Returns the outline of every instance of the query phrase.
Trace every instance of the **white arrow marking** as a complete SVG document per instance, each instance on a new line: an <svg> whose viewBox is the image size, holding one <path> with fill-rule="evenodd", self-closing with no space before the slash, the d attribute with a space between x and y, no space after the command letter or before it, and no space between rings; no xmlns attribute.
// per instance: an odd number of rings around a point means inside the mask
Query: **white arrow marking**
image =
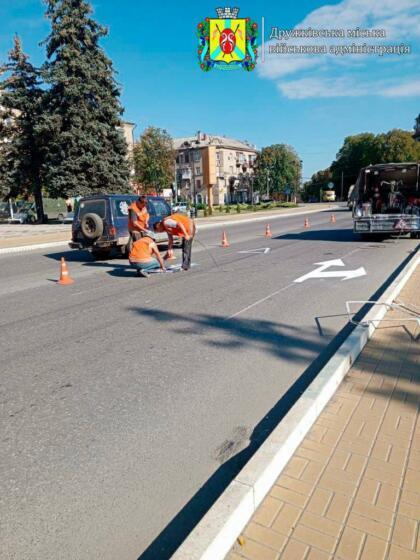
<svg viewBox="0 0 420 560"><path fill-rule="evenodd" d="M332 266L345 266L341 259L334 259L334 260L319 262L313 264L320 265L316 269L305 275L300 277L293 282L300 283L306 280L314 278L337 278L341 277L343 281L346 280L366 275L366 271L363 266L354 270L326 271L326 269Z"/></svg>
<svg viewBox="0 0 420 560"><path fill-rule="evenodd" d="M240 251L237 253L244 254L267 254L269 253L271 249L267 247L266 248L262 248L250 250Z"/></svg>

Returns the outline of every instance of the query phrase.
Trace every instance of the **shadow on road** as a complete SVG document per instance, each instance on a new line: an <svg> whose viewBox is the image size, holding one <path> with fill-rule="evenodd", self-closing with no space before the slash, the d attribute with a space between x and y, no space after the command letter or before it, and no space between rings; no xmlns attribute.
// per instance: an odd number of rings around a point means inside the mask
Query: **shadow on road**
<svg viewBox="0 0 420 560"><path fill-rule="evenodd" d="M299 233L290 233L273 237L273 239L290 240L313 241L342 242L346 242L348 243L361 241L361 237L350 229L340 229L332 226L331 229L319 230L309 230Z"/></svg>
<svg viewBox="0 0 420 560"><path fill-rule="evenodd" d="M226 345L235 348L256 343L262 350L268 351L281 358L298 362L304 361L305 354L319 352L316 358L259 423L254 428L250 436L248 446L222 464L187 503L140 556L137 560L169 559L215 502L295 403L355 327L348 322L325 348L322 344L321 339L288 325L277 324L269 321L256 321L241 319L230 320L215 316L199 314L189 318L161 310L149 310L135 308L139 315L151 318L161 323L171 323L175 325L180 321L186 325L180 329L174 325L174 331L180 334L201 333L204 337L215 336L215 340L204 342L208 344ZM369 298L377 301L417 251L412 251L374 294ZM355 314L354 319L359 322L371 306L366 305ZM407 393L401 392L400 398L405 401ZM414 399L417 395L411 395L409 399Z"/></svg>

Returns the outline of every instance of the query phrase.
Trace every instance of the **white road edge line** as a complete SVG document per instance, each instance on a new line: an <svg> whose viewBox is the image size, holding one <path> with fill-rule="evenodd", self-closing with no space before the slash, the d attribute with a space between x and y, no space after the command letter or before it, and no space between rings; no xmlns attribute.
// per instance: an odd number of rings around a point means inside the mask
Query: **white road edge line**
<svg viewBox="0 0 420 560"><path fill-rule="evenodd" d="M223 560L229 552L235 541L273 485L303 439L335 392L356 359L374 332L376 327L373 321L379 321L386 313L386 306L376 306L367 312L363 320L370 322L368 327L359 326L355 328L263 444L206 514L174 554L171 560ZM379 301L392 304L420 262L419 250L416 250L402 271L386 290Z"/></svg>
<svg viewBox="0 0 420 560"><path fill-rule="evenodd" d="M44 249L51 248L55 247L68 246L69 241L59 241L61 242L56 241L56 242L43 243L21 246L14 247L0 248L0 255L5 254L10 254L17 253L26 252L39 249Z"/></svg>
<svg viewBox="0 0 420 560"><path fill-rule="evenodd" d="M236 317L241 314L258 305L277 295L282 292L291 287L295 285L294 284L293 282L286 286L272 293L249 305L235 313L227 318L228 320Z"/></svg>

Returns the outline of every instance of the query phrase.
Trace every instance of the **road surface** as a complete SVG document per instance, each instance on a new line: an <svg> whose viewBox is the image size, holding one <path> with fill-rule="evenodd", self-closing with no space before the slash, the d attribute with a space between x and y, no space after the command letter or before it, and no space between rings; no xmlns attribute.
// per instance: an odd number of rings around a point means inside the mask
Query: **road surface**
<svg viewBox="0 0 420 560"><path fill-rule="evenodd" d="M124 260L93 262L87 252L35 252L0 257L0 319L2 452L0 457L1 559L68 560L122 560L167 559L181 541L297 397L346 332L345 300L377 297L387 280L412 254L419 242L407 238L365 243L352 234L350 213L338 210L336 224L329 223L329 212L310 215L310 229L303 229L303 216L271 220L272 239L264 238L264 222L227 226L230 248L220 248L221 228L199 231L193 252L194 268L189 272L136 278ZM319 267L316 263L341 259L344 266L325 266L323 271L353 271L363 267L366 273L346 280L341 277L313 277L294 282ZM75 285L63 288L56 283L61 255L66 256Z"/></svg>

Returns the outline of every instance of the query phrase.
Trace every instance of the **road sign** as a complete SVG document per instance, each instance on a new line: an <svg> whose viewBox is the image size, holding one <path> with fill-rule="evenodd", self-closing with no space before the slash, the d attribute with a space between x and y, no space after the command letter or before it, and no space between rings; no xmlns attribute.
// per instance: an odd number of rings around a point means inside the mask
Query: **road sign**
<svg viewBox="0 0 420 560"><path fill-rule="evenodd" d="M365 275L367 274L365 268L361 267L357 269L351 270L325 271L329 268L333 266L345 266L341 259L336 259L328 261L313 263L316 265L320 265L316 269L293 281L296 283L301 283L309 279L328 278L342 278L342 280L347 280Z"/></svg>
<svg viewBox="0 0 420 560"><path fill-rule="evenodd" d="M242 254L267 254L270 252L270 248L266 247L267 248L263 248L248 250L240 251L237 253Z"/></svg>

